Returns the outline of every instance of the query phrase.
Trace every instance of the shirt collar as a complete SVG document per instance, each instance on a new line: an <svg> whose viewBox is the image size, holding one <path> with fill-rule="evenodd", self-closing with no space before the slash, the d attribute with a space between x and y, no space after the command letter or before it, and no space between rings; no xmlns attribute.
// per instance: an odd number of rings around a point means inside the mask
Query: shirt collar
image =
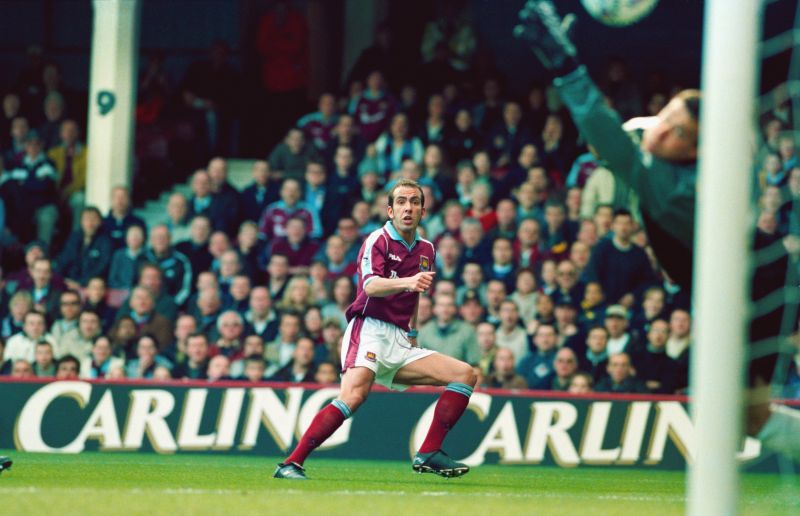
<svg viewBox="0 0 800 516"><path fill-rule="evenodd" d="M392 239L400 242L409 250L413 249L413 247L422 239L416 231L414 240L411 245L408 244L394 227L391 221L387 221L384 226L384 228Z"/></svg>

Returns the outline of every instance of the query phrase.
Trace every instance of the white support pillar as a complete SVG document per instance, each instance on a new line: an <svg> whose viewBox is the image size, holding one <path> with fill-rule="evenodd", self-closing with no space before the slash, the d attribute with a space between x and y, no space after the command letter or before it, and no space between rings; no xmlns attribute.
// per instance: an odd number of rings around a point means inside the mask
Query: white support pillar
<svg viewBox="0 0 800 516"><path fill-rule="evenodd" d="M743 400L742 391L747 320L749 313L749 238L751 234L752 134L755 119L756 87L758 75L759 0L710 0L705 7L700 148L694 269L695 343L692 347L691 396L695 430L694 461L689 470L687 513L692 516L733 515L738 513L738 469L735 456L741 442Z"/></svg>
<svg viewBox="0 0 800 516"><path fill-rule="evenodd" d="M93 0L93 28L91 60L87 147L88 153L86 204L96 206L104 213L110 208L110 194L113 187L119 185L130 185L133 162L134 120L138 67L140 0Z"/></svg>

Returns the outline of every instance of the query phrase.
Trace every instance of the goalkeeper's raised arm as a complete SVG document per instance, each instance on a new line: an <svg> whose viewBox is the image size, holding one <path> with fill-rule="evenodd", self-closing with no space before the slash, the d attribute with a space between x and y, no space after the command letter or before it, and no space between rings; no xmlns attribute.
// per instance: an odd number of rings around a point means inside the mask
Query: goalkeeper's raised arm
<svg viewBox="0 0 800 516"><path fill-rule="evenodd" d="M562 20L549 0L529 0L519 15L521 21L514 34L530 46L534 54L554 76L554 84L582 134L608 164L616 179L628 184L639 196L642 215L652 246L663 267L672 278L688 290L691 286L691 253L694 223L695 187L700 96L697 90L686 90L676 95L656 117L635 120L624 127L617 113L606 104L602 94L578 60L576 50L569 37L573 17L569 15Z"/></svg>

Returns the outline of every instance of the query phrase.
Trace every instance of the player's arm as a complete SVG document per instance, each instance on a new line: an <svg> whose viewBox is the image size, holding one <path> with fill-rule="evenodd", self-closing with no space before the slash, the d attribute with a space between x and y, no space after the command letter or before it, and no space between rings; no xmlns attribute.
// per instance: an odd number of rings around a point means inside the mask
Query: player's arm
<svg viewBox="0 0 800 516"><path fill-rule="evenodd" d="M413 276L404 278L386 278L375 276L366 279L364 285L364 291L370 297L384 297L404 292L411 292L422 293L429 289L432 284L435 272L420 272Z"/></svg>

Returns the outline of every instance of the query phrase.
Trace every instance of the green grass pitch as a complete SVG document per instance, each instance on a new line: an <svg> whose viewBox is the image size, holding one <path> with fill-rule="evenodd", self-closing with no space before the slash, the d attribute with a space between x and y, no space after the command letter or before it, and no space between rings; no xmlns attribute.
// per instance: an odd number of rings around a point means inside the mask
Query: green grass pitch
<svg viewBox="0 0 800 516"><path fill-rule="evenodd" d="M685 499L685 475L681 472L598 469L562 469L546 467L488 465L475 468L466 477L446 480L434 475L413 473L409 463L312 459L308 463L309 482L271 479L277 458L222 455L165 455L113 453L87 453L79 455L29 454L0 450L0 455L11 455L15 462L12 470L0 475L0 514L26 515L57 514L297 514L304 516L315 514L459 515L474 514L631 514L640 515L683 514ZM800 514L800 493L796 478L757 474L743 475L741 504L743 515Z"/></svg>

